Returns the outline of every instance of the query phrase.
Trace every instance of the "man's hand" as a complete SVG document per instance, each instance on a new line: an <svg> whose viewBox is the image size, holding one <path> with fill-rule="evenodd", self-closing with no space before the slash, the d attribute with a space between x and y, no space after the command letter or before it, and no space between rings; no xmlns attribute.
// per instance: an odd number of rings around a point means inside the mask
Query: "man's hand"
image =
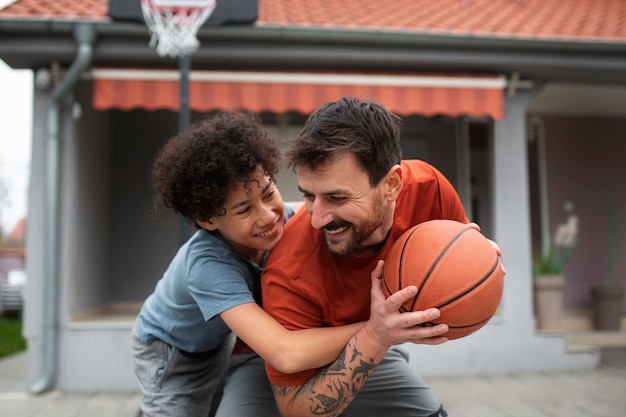
<svg viewBox="0 0 626 417"><path fill-rule="evenodd" d="M372 286L371 291L371 314L369 320L364 327L371 338L388 347L392 345L408 342L414 343L436 345L446 342L447 338L442 335L448 331L448 326L444 324L433 326L425 326L423 325L441 316L439 310L434 308L422 311L400 313L399 309L404 302L414 297L417 292L417 286L409 286L393 294L389 298L385 299L382 289L382 271L384 263L381 259L371 275Z"/></svg>

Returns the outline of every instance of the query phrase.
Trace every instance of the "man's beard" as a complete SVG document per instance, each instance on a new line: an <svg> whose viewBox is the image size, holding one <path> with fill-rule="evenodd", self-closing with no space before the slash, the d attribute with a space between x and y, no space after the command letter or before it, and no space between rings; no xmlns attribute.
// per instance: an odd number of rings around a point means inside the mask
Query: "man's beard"
<svg viewBox="0 0 626 417"><path fill-rule="evenodd" d="M379 198L375 198L371 214L363 223L358 226L352 223L338 219L330 223L322 228L322 233L326 246L332 254L338 257L344 257L354 254L370 236L375 231L380 227L383 222L385 210L384 209L384 203ZM352 234L349 240L338 244L333 243L325 229L335 230L344 227L352 230Z"/></svg>

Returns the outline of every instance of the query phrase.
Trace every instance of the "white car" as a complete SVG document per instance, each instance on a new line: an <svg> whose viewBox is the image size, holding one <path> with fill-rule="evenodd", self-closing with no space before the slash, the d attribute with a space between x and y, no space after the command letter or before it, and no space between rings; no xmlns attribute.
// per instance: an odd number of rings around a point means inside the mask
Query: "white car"
<svg viewBox="0 0 626 417"><path fill-rule="evenodd" d="M21 314L23 309L25 288L27 279L25 271L21 269L14 269L8 271L6 279L1 282L0 295L0 313L4 314L8 313L15 314Z"/></svg>

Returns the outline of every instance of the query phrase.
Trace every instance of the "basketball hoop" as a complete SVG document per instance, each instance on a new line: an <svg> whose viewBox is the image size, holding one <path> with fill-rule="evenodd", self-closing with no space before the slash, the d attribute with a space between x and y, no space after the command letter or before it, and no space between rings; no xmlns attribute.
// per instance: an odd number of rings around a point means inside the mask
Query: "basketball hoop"
<svg viewBox="0 0 626 417"><path fill-rule="evenodd" d="M216 5L217 0L141 0L141 7L144 19L152 34L149 45L156 50L159 55L163 57L167 55L174 57L181 55L190 55L198 49L200 43L196 35L200 28L210 16Z"/></svg>

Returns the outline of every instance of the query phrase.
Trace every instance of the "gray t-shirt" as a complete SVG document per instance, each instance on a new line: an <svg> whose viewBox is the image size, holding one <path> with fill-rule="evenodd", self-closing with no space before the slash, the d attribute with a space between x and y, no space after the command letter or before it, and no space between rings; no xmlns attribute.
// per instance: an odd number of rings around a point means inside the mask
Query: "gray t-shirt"
<svg viewBox="0 0 626 417"><path fill-rule="evenodd" d="M238 253L222 237L219 233L200 229L180 248L154 290L144 303L137 319L135 330L143 344L148 344L155 339L159 339L179 349L189 352L203 352L211 350L219 346L230 331L219 315L223 311L241 304L260 301L260 284L261 266L254 264ZM290 205L285 204L285 219L290 218L294 211Z"/></svg>

